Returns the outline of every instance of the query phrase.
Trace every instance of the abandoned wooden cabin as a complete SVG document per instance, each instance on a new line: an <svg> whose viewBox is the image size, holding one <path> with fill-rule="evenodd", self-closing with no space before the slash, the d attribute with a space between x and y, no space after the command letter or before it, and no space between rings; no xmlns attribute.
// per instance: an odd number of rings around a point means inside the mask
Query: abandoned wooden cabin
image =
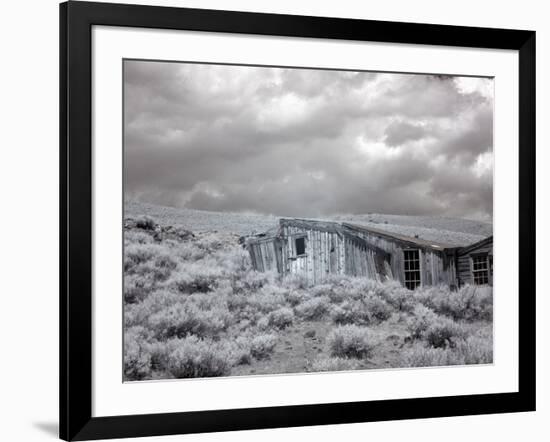
<svg viewBox="0 0 550 442"><path fill-rule="evenodd" d="M460 283L487 283L483 277L458 277L456 264L461 248L397 234L349 223L298 219L280 219L277 229L246 239L246 246L250 254L253 267L259 271L276 271L282 274L299 274L305 276L310 285L321 283L331 275L338 274L367 277L379 281L397 280L404 286L412 290L423 285L438 285L443 284L455 289ZM480 264L475 264L476 272Z"/></svg>

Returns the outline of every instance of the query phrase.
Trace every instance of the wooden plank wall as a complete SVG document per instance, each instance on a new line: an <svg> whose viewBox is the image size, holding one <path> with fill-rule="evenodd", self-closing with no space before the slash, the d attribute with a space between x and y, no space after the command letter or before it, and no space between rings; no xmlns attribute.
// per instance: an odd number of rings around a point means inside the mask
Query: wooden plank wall
<svg viewBox="0 0 550 442"><path fill-rule="evenodd" d="M247 245L251 258L253 268L261 272L270 271L274 271L281 272L282 268L281 249L280 242L275 238L270 238L265 240L255 241Z"/></svg>
<svg viewBox="0 0 550 442"><path fill-rule="evenodd" d="M453 251L449 254L442 250L436 250L369 232L360 230L349 232L338 229L332 230L326 226L315 227L304 222L295 224L281 224L279 236L252 240L248 245L253 267L259 271L273 270L285 274L291 273L305 276L311 285L322 283L330 274L344 274L367 277L381 281L395 279L404 284L403 250L417 248L420 252L422 279L422 285L435 285L444 284L452 287L457 284L457 275ZM459 261L461 279L467 276L471 280L468 256ZM305 237L306 254L302 256L296 256L295 241L298 237Z"/></svg>
<svg viewBox="0 0 550 442"><path fill-rule="evenodd" d="M420 252L420 256L423 285L438 285L440 284L451 285L455 283L455 268L453 259L446 257L444 251L432 250L428 248L403 242L397 239L393 240L387 237L364 231L358 231L353 232L369 243L389 253L391 257L391 270L393 277L404 285L404 266L403 259L404 255L403 251L409 249L418 249Z"/></svg>
<svg viewBox="0 0 550 442"><path fill-rule="evenodd" d="M345 273L352 276L359 276L380 281L384 279L379 273L375 260L375 254L373 250L368 248L363 244L357 242L350 238L346 238L345 243L345 251L346 255L345 264Z"/></svg>
<svg viewBox="0 0 550 442"><path fill-rule="evenodd" d="M325 281L330 274L343 274L345 266L344 242L342 236L337 232L333 232L289 225L285 225L282 229L282 238L283 243L282 252L282 268L284 273L288 273L299 274L305 276L310 284L317 284ZM295 239L299 237L305 237L306 254L297 258L295 248Z"/></svg>
<svg viewBox="0 0 550 442"><path fill-rule="evenodd" d="M472 255L481 254L486 254L488 255L493 253L493 245L492 241L487 243L471 249L466 253L459 253L457 259L457 268L458 284L461 286L467 284L473 284L473 278L471 264L471 259ZM492 285L492 274L489 279Z"/></svg>
<svg viewBox="0 0 550 442"><path fill-rule="evenodd" d="M284 273L300 274L305 276L310 284L319 284L326 280L330 274L347 274L353 276L362 276L382 281L394 278L388 254L377 253L363 241L357 239L354 235L344 234L338 231L331 231L325 228L317 229L313 226L309 228L304 224L299 226L293 225L283 225L282 230L283 243L282 254L282 266ZM295 253L295 239L303 236L306 240L306 255L298 258Z"/></svg>

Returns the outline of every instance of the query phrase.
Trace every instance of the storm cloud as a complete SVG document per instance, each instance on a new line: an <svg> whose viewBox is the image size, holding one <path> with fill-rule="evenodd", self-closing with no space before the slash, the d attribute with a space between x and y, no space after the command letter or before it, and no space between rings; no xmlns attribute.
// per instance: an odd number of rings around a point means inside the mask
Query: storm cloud
<svg viewBox="0 0 550 442"><path fill-rule="evenodd" d="M455 216L488 219L492 217L493 137L493 87L491 79L441 76L159 62L126 60L124 66L124 122L125 198L157 204L205 210L254 212L278 215L310 217L347 213L372 213Z"/></svg>

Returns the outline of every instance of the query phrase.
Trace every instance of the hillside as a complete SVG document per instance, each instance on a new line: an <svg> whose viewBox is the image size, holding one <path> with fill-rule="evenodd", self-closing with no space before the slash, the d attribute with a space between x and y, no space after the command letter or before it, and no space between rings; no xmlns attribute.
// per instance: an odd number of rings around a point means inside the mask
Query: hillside
<svg viewBox="0 0 550 442"><path fill-rule="evenodd" d="M492 223L455 218L395 215L371 214L364 215L338 215L328 219L335 221L345 221L372 227L390 232L410 236L417 236L422 239L455 245L467 245L478 241L492 234ZM229 232L244 236L263 232L272 228L276 225L279 217L268 215L204 211L161 206L133 201L127 201L125 205L125 218L134 218L145 215L152 217L160 224L165 225L181 226L194 232L203 232L214 231Z"/></svg>
<svg viewBox="0 0 550 442"><path fill-rule="evenodd" d="M218 212L205 211L161 206L138 202L131 201L125 203L125 218L134 218L145 215L152 217L157 222L162 225L166 225L181 226L186 229L195 232L200 232L217 231L234 233L240 235L249 235L263 232L275 226L278 220L278 217L253 214Z"/></svg>

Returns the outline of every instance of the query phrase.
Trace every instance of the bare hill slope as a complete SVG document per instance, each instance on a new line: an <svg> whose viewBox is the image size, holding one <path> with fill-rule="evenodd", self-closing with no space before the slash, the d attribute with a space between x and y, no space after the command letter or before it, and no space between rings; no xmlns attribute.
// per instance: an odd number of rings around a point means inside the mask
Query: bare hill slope
<svg viewBox="0 0 550 442"><path fill-rule="evenodd" d="M339 215L328 219L335 221L345 221L372 227L394 233L421 238L427 240L456 245L467 245L478 241L492 234L492 223L455 218L373 214L363 215ZM276 225L279 217L268 215L204 211L161 206L133 201L127 201L125 205L125 218L134 218L146 215L155 219L161 225L177 225L196 232L216 231L229 232L241 235L249 235L263 232L272 228Z"/></svg>

